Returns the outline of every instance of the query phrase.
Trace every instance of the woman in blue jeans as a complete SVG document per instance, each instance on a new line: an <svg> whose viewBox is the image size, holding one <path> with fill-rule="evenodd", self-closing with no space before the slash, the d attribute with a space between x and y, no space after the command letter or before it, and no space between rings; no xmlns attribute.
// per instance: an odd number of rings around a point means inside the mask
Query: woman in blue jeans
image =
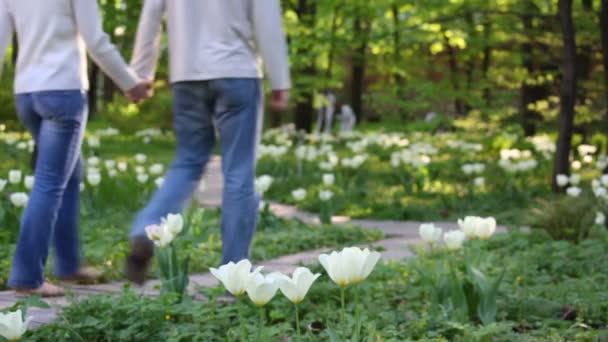
<svg viewBox="0 0 608 342"><path fill-rule="evenodd" d="M126 64L103 30L96 0L0 0L0 51L5 51L14 32L18 33L19 53L16 70L15 87L18 115L20 120L31 133L38 147L35 172L35 183L22 219L20 233L8 284L19 293L28 295L37 294L45 297L63 295L63 289L47 282L43 276L50 243L55 247L56 259L55 273L62 280L86 280L94 275L81 267L78 230L79 220L79 186L81 179L81 146L87 119L88 109L86 92L88 88L86 49L94 61L100 66L133 101L138 102L147 96L149 84L139 80Z"/></svg>

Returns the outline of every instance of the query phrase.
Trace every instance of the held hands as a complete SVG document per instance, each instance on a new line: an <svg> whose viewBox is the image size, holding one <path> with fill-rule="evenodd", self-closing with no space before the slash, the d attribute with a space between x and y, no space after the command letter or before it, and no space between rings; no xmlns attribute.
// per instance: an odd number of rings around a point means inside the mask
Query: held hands
<svg viewBox="0 0 608 342"><path fill-rule="evenodd" d="M287 90L274 90L272 91L270 107L275 111L281 112L279 111L284 111L288 108L289 100L289 91Z"/></svg>
<svg viewBox="0 0 608 342"><path fill-rule="evenodd" d="M126 94L127 98L132 102L136 104L146 99L150 98L153 94L153 84L151 80L142 80L133 88L127 91Z"/></svg>

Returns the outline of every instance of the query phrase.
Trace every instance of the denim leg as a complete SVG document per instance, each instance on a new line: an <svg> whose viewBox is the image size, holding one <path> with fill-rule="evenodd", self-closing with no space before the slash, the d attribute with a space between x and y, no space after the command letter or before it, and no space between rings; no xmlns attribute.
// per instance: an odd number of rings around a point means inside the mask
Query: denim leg
<svg viewBox="0 0 608 342"><path fill-rule="evenodd" d="M185 209L193 193L197 188L212 151L215 141L215 133L208 101L208 94L206 82L181 82L173 85L174 99L174 126L176 137L176 156L166 175L162 186L156 191L151 200L143 210L139 212L132 227L131 238L145 236L145 227L154 224L158 224L163 217L170 213L178 213Z"/></svg>
<svg viewBox="0 0 608 342"><path fill-rule="evenodd" d="M256 225L259 199L255 191L254 183L255 175L255 158L257 118L260 95L260 82L256 79L221 79L209 82L217 95L215 106L216 123L218 126L222 150L222 168L224 176L224 185L222 211L222 241L223 263L236 262L249 257L251 245Z"/></svg>
<svg viewBox="0 0 608 342"><path fill-rule="evenodd" d="M82 179L83 165L82 157L78 157L78 162L71 175L64 193L53 235L53 245L55 249L55 274L59 277L67 277L75 274L80 269L81 263L80 238L79 235L80 199L80 184Z"/></svg>
<svg viewBox="0 0 608 342"><path fill-rule="evenodd" d="M49 244L58 215L64 193L77 162L87 117L86 95L79 91L50 91L30 94L29 98L29 107L41 118L37 138L39 153L36 164L35 183L22 219L20 233L9 280L9 286L16 288L39 288L44 281L44 268L48 254ZM21 120L27 125L30 118L31 113L20 113Z"/></svg>

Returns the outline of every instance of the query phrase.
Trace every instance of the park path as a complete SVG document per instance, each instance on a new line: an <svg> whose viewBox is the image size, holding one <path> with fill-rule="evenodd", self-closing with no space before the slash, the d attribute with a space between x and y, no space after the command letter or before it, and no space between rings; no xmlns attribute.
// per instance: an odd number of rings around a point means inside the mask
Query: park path
<svg viewBox="0 0 608 342"><path fill-rule="evenodd" d="M420 222L361 220L352 220L346 217L335 216L332 221L337 224L347 224L369 229L376 229L385 233L385 239L367 244L366 247L372 247L380 249L384 260L398 260L414 256L408 246L421 243L418 233ZM65 285L69 290L70 296L45 300L51 307L47 309L31 308L28 314L33 317L32 326L36 327L50 322L57 318L57 313L64 307L70 305L71 298L82 298L92 295L120 293L126 285L124 282L111 282L113 283L83 286L75 286ZM203 207L220 207L222 190L221 162L219 158L213 158L210 162L202 186L196 197ZM264 272L277 271L291 273L299 264L311 264L316 263L319 254L328 252L332 248L322 248L284 256L261 262L255 264L264 267ZM315 224L319 223L317 215L303 212L294 207L277 203L271 203L271 210L279 217L300 219L304 222ZM190 275L190 293L197 293L196 288L216 286L219 282L209 273ZM142 294L153 296L158 295L160 284L158 280L152 280L142 287L131 287L131 289ZM18 300L12 291L0 292L0 308L12 306ZM452 222L435 222L445 230L458 229L457 225ZM504 226L498 229L504 231Z"/></svg>

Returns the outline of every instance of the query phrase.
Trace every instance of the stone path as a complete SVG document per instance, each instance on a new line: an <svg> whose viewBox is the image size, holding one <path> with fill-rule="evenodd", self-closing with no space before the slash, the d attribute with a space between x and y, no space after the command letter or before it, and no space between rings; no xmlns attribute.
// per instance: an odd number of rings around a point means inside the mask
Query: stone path
<svg viewBox="0 0 608 342"><path fill-rule="evenodd" d="M339 224L350 224L365 228L382 230L385 234L386 239L365 245L381 249L384 260L397 260L414 256L408 246L420 243L418 232L419 222L380 221L368 220L352 220L346 217L334 217L333 222ZM113 283L85 286L67 286L71 292L69 297L64 298L50 299L44 300L52 307L48 309L31 308L29 314L33 319L33 327L51 322L57 317L57 313L61 308L70 304L70 297L79 298L99 294L109 294L121 292L125 285L122 281ZM205 207L218 207L221 203L222 182L220 161L218 157L210 161L203 184L197 196L197 200ZM255 264L264 266L264 271L278 271L289 273L299 265L316 263L318 255L330 251L329 247L316 250L306 251L273 259ZM271 203L271 210L278 216L288 218L296 218L308 223L319 223L317 216L300 211L293 207L276 203ZM196 293L196 288L216 286L218 282L211 274L202 274L190 275L190 293ZM145 287L131 289L146 295L158 295L160 286L159 281L155 280L147 283ZM17 299L12 291L0 292L0 308L13 306ZM442 222L435 222L445 230L458 229L456 223ZM500 231L506 230L501 226Z"/></svg>

